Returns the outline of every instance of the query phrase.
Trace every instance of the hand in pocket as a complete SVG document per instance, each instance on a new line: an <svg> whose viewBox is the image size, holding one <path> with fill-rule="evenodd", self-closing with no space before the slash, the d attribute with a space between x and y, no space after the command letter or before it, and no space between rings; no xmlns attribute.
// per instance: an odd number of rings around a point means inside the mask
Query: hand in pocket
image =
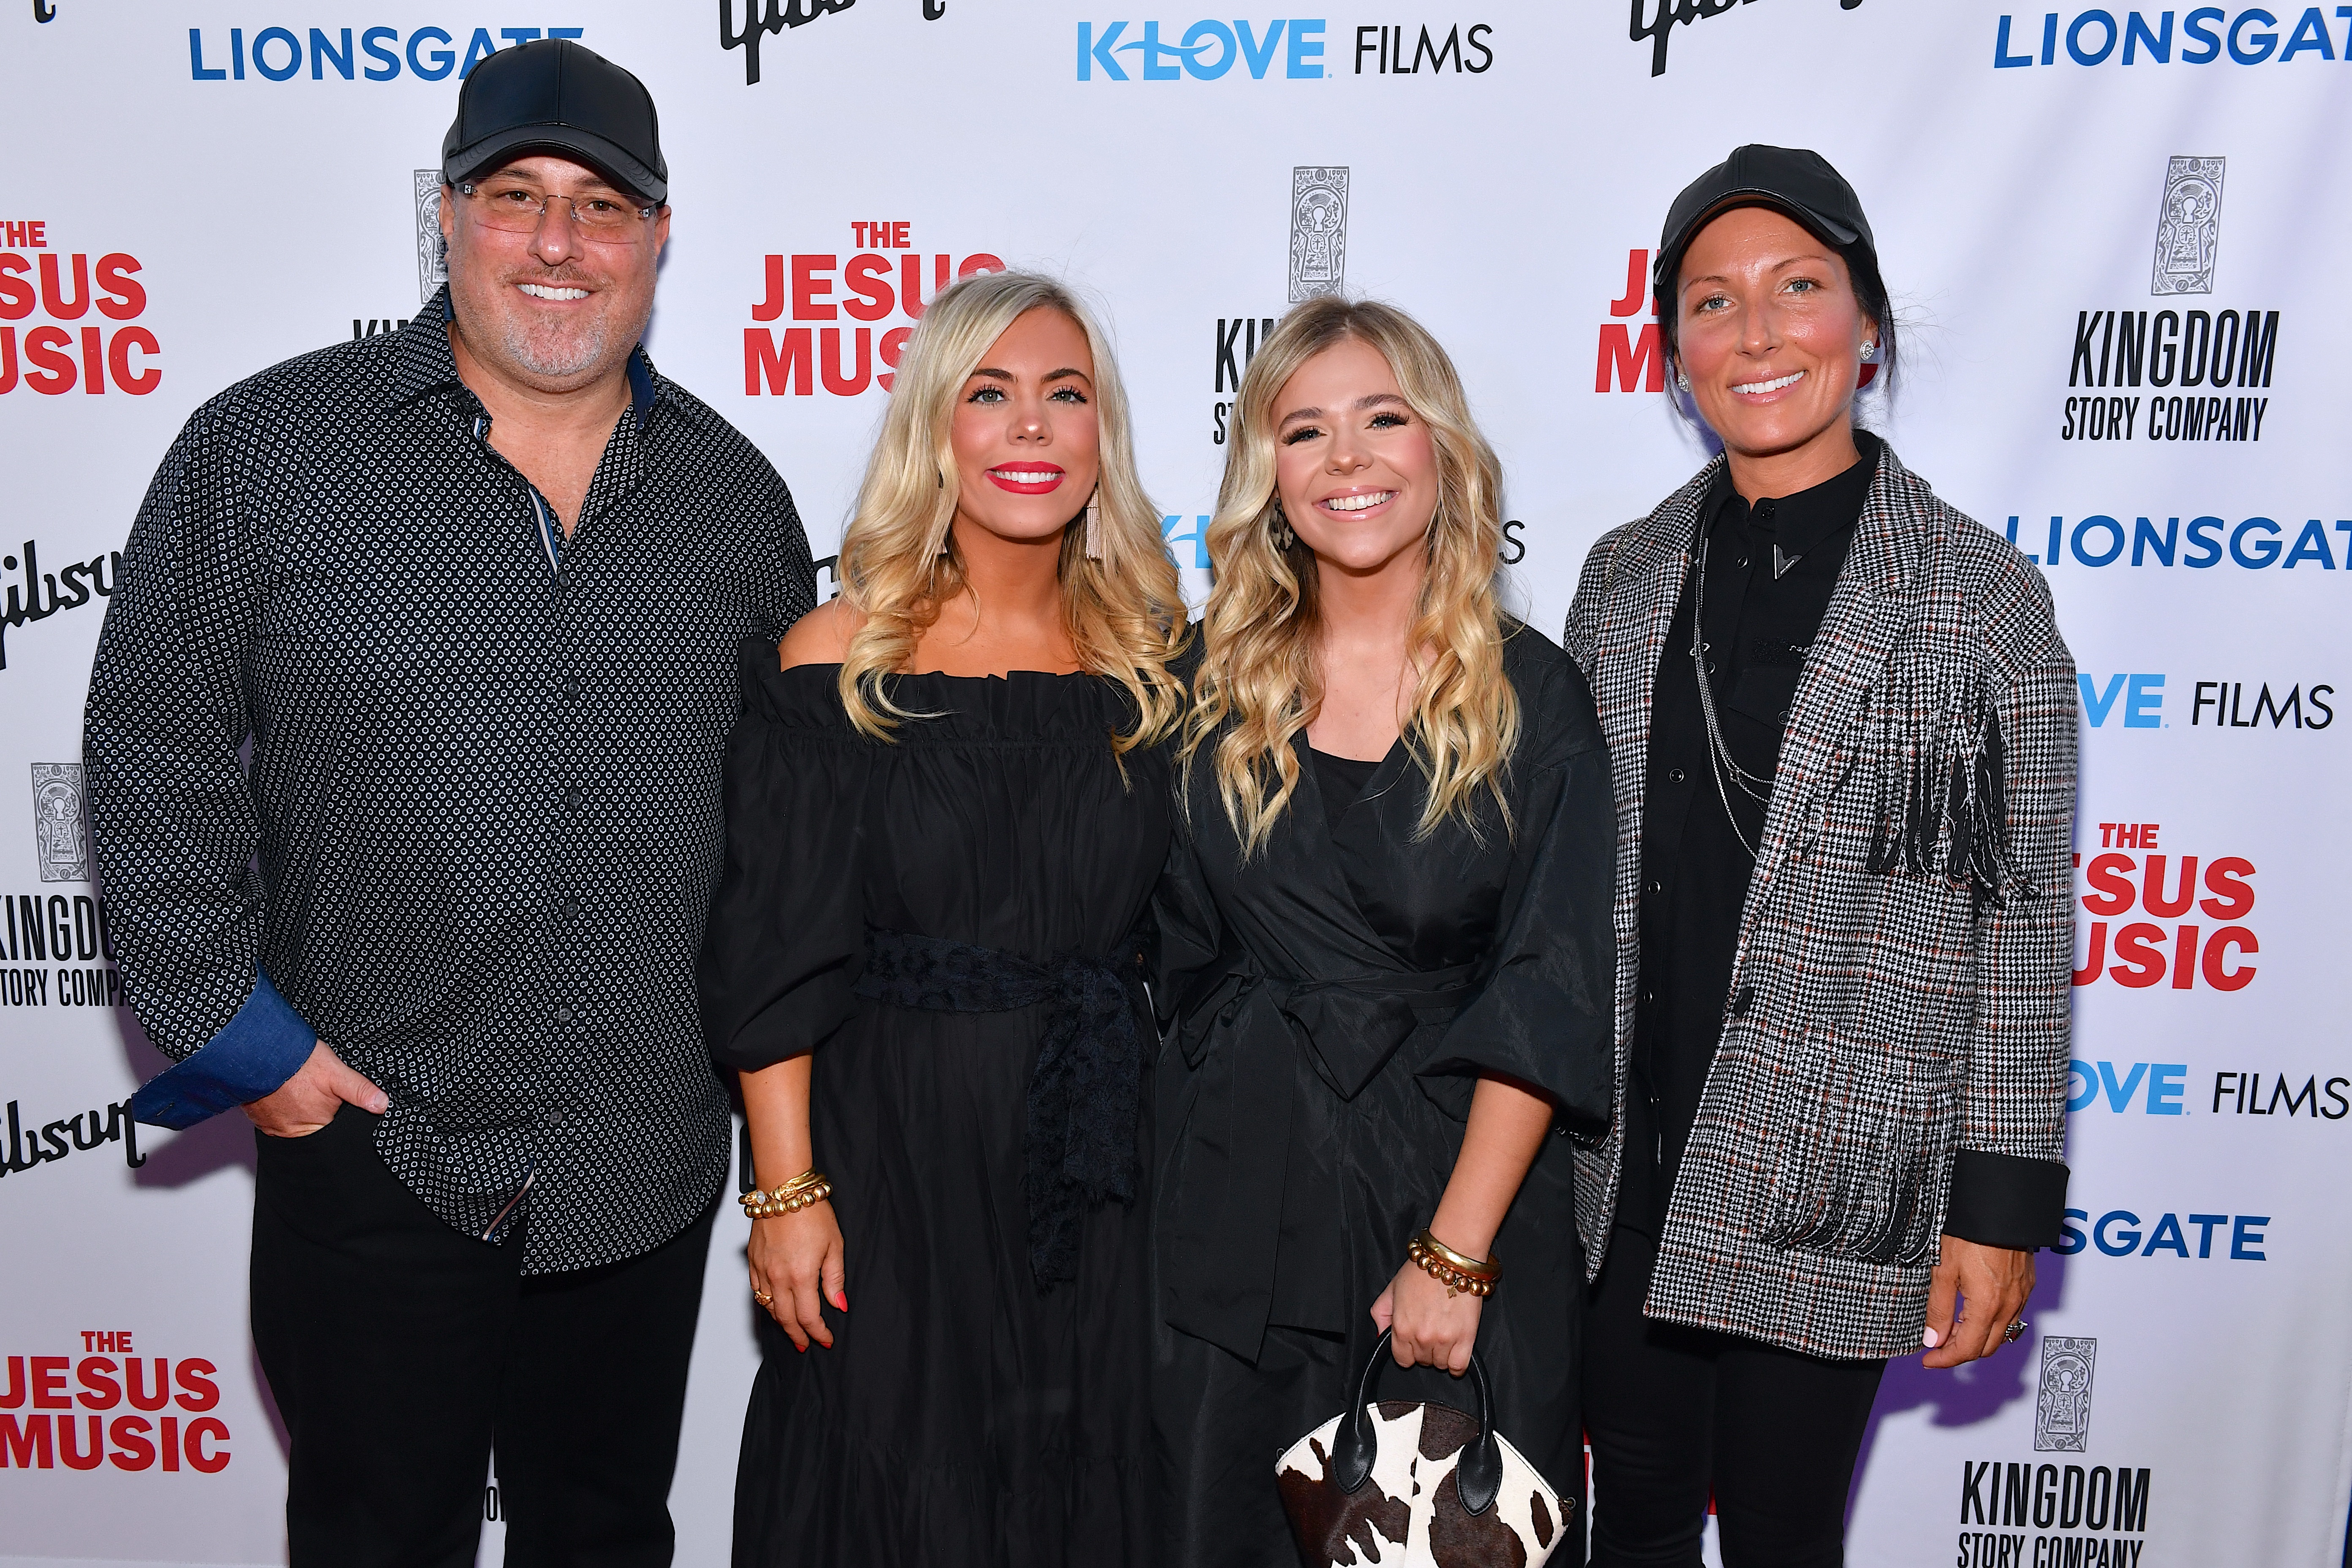
<svg viewBox="0 0 2352 1568"><path fill-rule="evenodd" d="M380 1116L388 1107L388 1097L380 1087L344 1063L321 1039L301 1068L271 1094L244 1105L245 1111L261 1133L278 1138L304 1138L326 1127L346 1102Z"/></svg>

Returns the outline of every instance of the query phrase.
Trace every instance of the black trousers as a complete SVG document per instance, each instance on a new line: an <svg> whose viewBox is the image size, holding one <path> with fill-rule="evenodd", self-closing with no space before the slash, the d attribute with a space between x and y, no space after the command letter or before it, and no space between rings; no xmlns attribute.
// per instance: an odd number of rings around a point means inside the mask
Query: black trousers
<svg viewBox="0 0 2352 1568"><path fill-rule="evenodd" d="M347 1105L329 1126L304 1139L258 1138L251 1268L252 1332L264 1371L292 1443L287 1516L290 1568L472 1568L484 1514L484 1480L495 1447L509 1568L664 1568L675 1540L667 1505L714 1208L656 1252L596 1269L523 1278L520 1235L497 1247L452 1231L388 1171L370 1143L377 1118Z"/></svg>
<svg viewBox="0 0 2352 1568"><path fill-rule="evenodd" d="M1732 1336L1661 1323L1642 1315L1656 1247L1651 1237L1620 1227L1588 1300L1581 1402L1594 1463L1591 1568L1698 1568L1708 1500L1713 1496L1725 1568L1836 1568L1843 1563L1843 1525L1852 1474L1885 1362L1825 1360Z"/></svg>

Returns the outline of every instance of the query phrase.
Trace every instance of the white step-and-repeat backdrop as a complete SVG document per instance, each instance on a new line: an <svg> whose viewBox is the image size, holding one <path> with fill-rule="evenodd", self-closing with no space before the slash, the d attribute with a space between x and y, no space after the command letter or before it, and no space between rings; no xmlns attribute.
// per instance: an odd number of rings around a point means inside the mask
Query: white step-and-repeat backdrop
<svg viewBox="0 0 2352 1568"><path fill-rule="evenodd" d="M2070 1232L2042 1266L2027 1342L1959 1374L1890 1370L1853 1499L1855 1562L2062 1568L2336 1564L2347 1529L2352 1070L2341 1022L2351 863L2340 815L2352 739L2352 494L2342 457L2352 324L2341 273L2352 239L2352 6L2007 10L2010 0L1510 0L1237 14L1154 0L536 0L132 6L36 0L0 18L0 92L12 154L0 182L0 1563L281 1562L284 1448L245 1328L251 1133L234 1115L179 1136L129 1126L119 1105L160 1064L122 1013L82 826L80 721L88 666L134 507L168 439L204 397L284 356L401 325L436 287L432 171L463 74L488 51L547 34L573 36L639 73L660 104L677 217L650 352L772 455L828 557L908 331L943 282L999 263L1047 268L1083 284L1112 320L1139 417L1142 467L1194 592L1240 368L1291 301L1334 285L1406 306L1453 350L1510 477L1507 564L1534 624L1557 630L1588 542L1681 483L1706 449L1668 401L1643 276L1668 200L1740 141L1818 148L1864 195L1902 316L1902 374L1868 416L1942 494L2042 563L2083 676ZM754 1363L737 1220L721 1218L675 1497L682 1563L724 1562L740 1412Z"/></svg>

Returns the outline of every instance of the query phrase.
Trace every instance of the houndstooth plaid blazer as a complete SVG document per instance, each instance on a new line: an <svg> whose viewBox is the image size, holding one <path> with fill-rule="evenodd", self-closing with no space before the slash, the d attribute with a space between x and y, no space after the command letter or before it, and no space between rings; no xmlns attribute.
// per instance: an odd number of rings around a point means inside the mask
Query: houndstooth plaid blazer
<svg viewBox="0 0 2352 1568"><path fill-rule="evenodd" d="M1888 450L1882 456L1843 570L1792 701L1727 997L1722 1037L1672 1197L1645 1308L1649 1315L1831 1357L1884 1357L1918 1351L1956 1150L2058 1161L2063 1153L2072 953L2071 841L2076 773L2076 685L2043 580L2012 546L1940 500ZM1612 756L1619 829L1616 899L1616 1116L1606 1137L1580 1147L1578 1214L1590 1269L1601 1266L1619 1191L1626 1073L1638 981L1637 887L1652 689L1717 458L1650 515L1602 536L1588 556L1562 641L1589 678Z"/></svg>

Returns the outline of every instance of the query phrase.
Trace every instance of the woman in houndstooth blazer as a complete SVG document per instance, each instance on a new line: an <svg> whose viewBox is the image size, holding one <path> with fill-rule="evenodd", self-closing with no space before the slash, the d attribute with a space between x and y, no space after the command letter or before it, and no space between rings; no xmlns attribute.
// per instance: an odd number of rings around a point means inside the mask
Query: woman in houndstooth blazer
<svg viewBox="0 0 2352 1568"><path fill-rule="evenodd" d="M1589 678L1612 753L1619 818L1615 1114L1608 1137L1580 1150L1579 1228L1590 1271L1583 1405L1594 1456L1593 1564L1692 1564L1712 1495L1727 1563L1838 1564L1851 1473L1886 1359L1927 1347L1927 1366L1957 1366L2019 1337L2037 1247L2056 1241L2064 1202L2063 1126L2072 937L2069 859L2075 781L2075 675L2040 574L2000 538L1953 510L1853 419L1856 391L1893 358L1894 329L1869 228L1850 186L1816 153L1745 146L1684 192L1669 213L1654 279L1659 318L1675 379L1724 451L1650 515L1604 535L1588 558L1562 641Z"/></svg>

